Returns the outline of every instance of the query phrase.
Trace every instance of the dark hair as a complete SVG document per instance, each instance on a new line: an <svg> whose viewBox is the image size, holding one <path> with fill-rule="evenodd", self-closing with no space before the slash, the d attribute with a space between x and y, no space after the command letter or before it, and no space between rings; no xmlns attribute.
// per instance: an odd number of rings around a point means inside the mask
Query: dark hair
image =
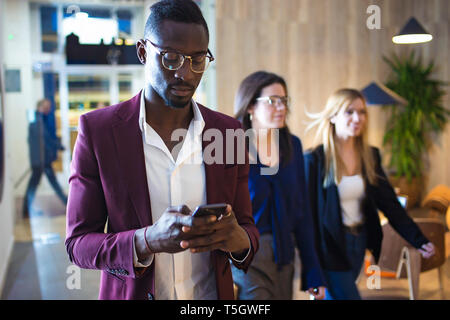
<svg viewBox="0 0 450 320"><path fill-rule="evenodd" d="M152 34L160 35L160 25L165 20L175 21L176 22L191 23L203 25L206 31L207 37L209 40L209 32L207 24L199 7L193 0L162 0L157 2L150 7L150 14L146 22L144 34L144 38L148 38Z"/></svg>
<svg viewBox="0 0 450 320"><path fill-rule="evenodd" d="M261 95L262 90L266 87L276 83L280 84L284 89L287 96L288 94L287 86L285 81L281 76L265 71L257 71L246 77L241 83L236 94L234 103L235 117L237 119L242 123L244 130L251 129L251 124L250 115L248 109L256 103L256 99ZM287 125L280 129L280 161L283 165L288 163L292 157L292 143L290 130Z"/></svg>
<svg viewBox="0 0 450 320"><path fill-rule="evenodd" d="M50 99L46 98L42 98L44 99L39 100L36 105L36 109L40 108L43 103L47 102L51 103Z"/></svg>

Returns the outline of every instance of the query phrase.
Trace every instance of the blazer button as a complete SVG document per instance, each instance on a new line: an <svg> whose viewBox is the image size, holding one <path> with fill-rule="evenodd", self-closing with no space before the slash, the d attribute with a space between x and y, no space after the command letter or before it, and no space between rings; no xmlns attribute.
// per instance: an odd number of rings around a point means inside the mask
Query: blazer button
<svg viewBox="0 0 450 320"><path fill-rule="evenodd" d="M147 296L148 300L154 300L154 296L150 293L149 292Z"/></svg>

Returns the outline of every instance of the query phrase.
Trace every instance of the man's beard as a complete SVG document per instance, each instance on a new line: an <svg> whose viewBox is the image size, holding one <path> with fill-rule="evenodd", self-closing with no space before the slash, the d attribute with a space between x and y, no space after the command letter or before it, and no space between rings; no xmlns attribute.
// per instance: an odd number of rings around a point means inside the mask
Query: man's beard
<svg viewBox="0 0 450 320"><path fill-rule="evenodd" d="M160 97L166 105L172 108L177 109L182 109L190 105L191 100L196 88L191 85L185 83L179 82L174 84L170 84L162 87L161 83L158 85L156 80L156 85L151 85L153 89ZM192 94L189 96L180 96L174 95L170 92L174 85L180 85L180 84L184 85L188 87L192 88Z"/></svg>
<svg viewBox="0 0 450 320"><path fill-rule="evenodd" d="M164 96L163 99L165 104L170 107L176 109L182 109L189 105L192 98L190 98L187 102L185 101L176 101L173 99L171 99L166 96Z"/></svg>

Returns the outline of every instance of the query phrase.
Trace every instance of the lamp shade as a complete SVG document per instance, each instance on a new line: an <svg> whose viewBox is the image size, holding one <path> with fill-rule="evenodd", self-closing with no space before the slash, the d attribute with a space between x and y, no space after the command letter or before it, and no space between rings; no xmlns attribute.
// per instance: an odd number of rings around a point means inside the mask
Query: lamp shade
<svg viewBox="0 0 450 320"><path fill-rule="evenodd" d="M404 44L421 43L428 42L432 40L432 35L426 31L418 21L412 16L400 32L392 38L392 41L397 44Z"/></svg>
<svg viewBox="0 0 450 320"><path fill-rule="evenodd" d="M406 100L385 86L379 83L375 82L371 82L371 83L361 90L362 95L364 96L367 104L370 105L386 105L401 104L406 105L408 100Z"/></svg>

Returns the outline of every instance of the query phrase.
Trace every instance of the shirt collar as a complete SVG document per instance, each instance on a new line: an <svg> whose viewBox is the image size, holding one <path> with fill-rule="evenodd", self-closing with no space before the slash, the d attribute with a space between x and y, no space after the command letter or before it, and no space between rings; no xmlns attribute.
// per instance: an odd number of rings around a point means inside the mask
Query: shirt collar
<svg viewBox="0 0 450 320"><path fill-rule="evenodd" d="M205 125L205 123L203 117L199 108L196 102L195 102L192 98L191 103L193 110L194 116L193 118L195 129L201 129L200 132L202 131ZM146 117L145 100L145 88L141 91L140 102L139 123L139 125L141 132L145 132Z"/></svg>
<svg viewBox="0 0 450 320"><path fill-rule="evenodd" d="M140 100L139 123L139 127L143 135L144 142L148 144L156 146L162 149L166 148L162 140L155 130L146 122L145 95L145 87L141 92ZM203 130L205 126L205 122L202 115L200 110L196 102L192 98L191 103L193 111L193 118L189 126L187 135L186 140L195 145L201 144L201 137Z"/></svg>

